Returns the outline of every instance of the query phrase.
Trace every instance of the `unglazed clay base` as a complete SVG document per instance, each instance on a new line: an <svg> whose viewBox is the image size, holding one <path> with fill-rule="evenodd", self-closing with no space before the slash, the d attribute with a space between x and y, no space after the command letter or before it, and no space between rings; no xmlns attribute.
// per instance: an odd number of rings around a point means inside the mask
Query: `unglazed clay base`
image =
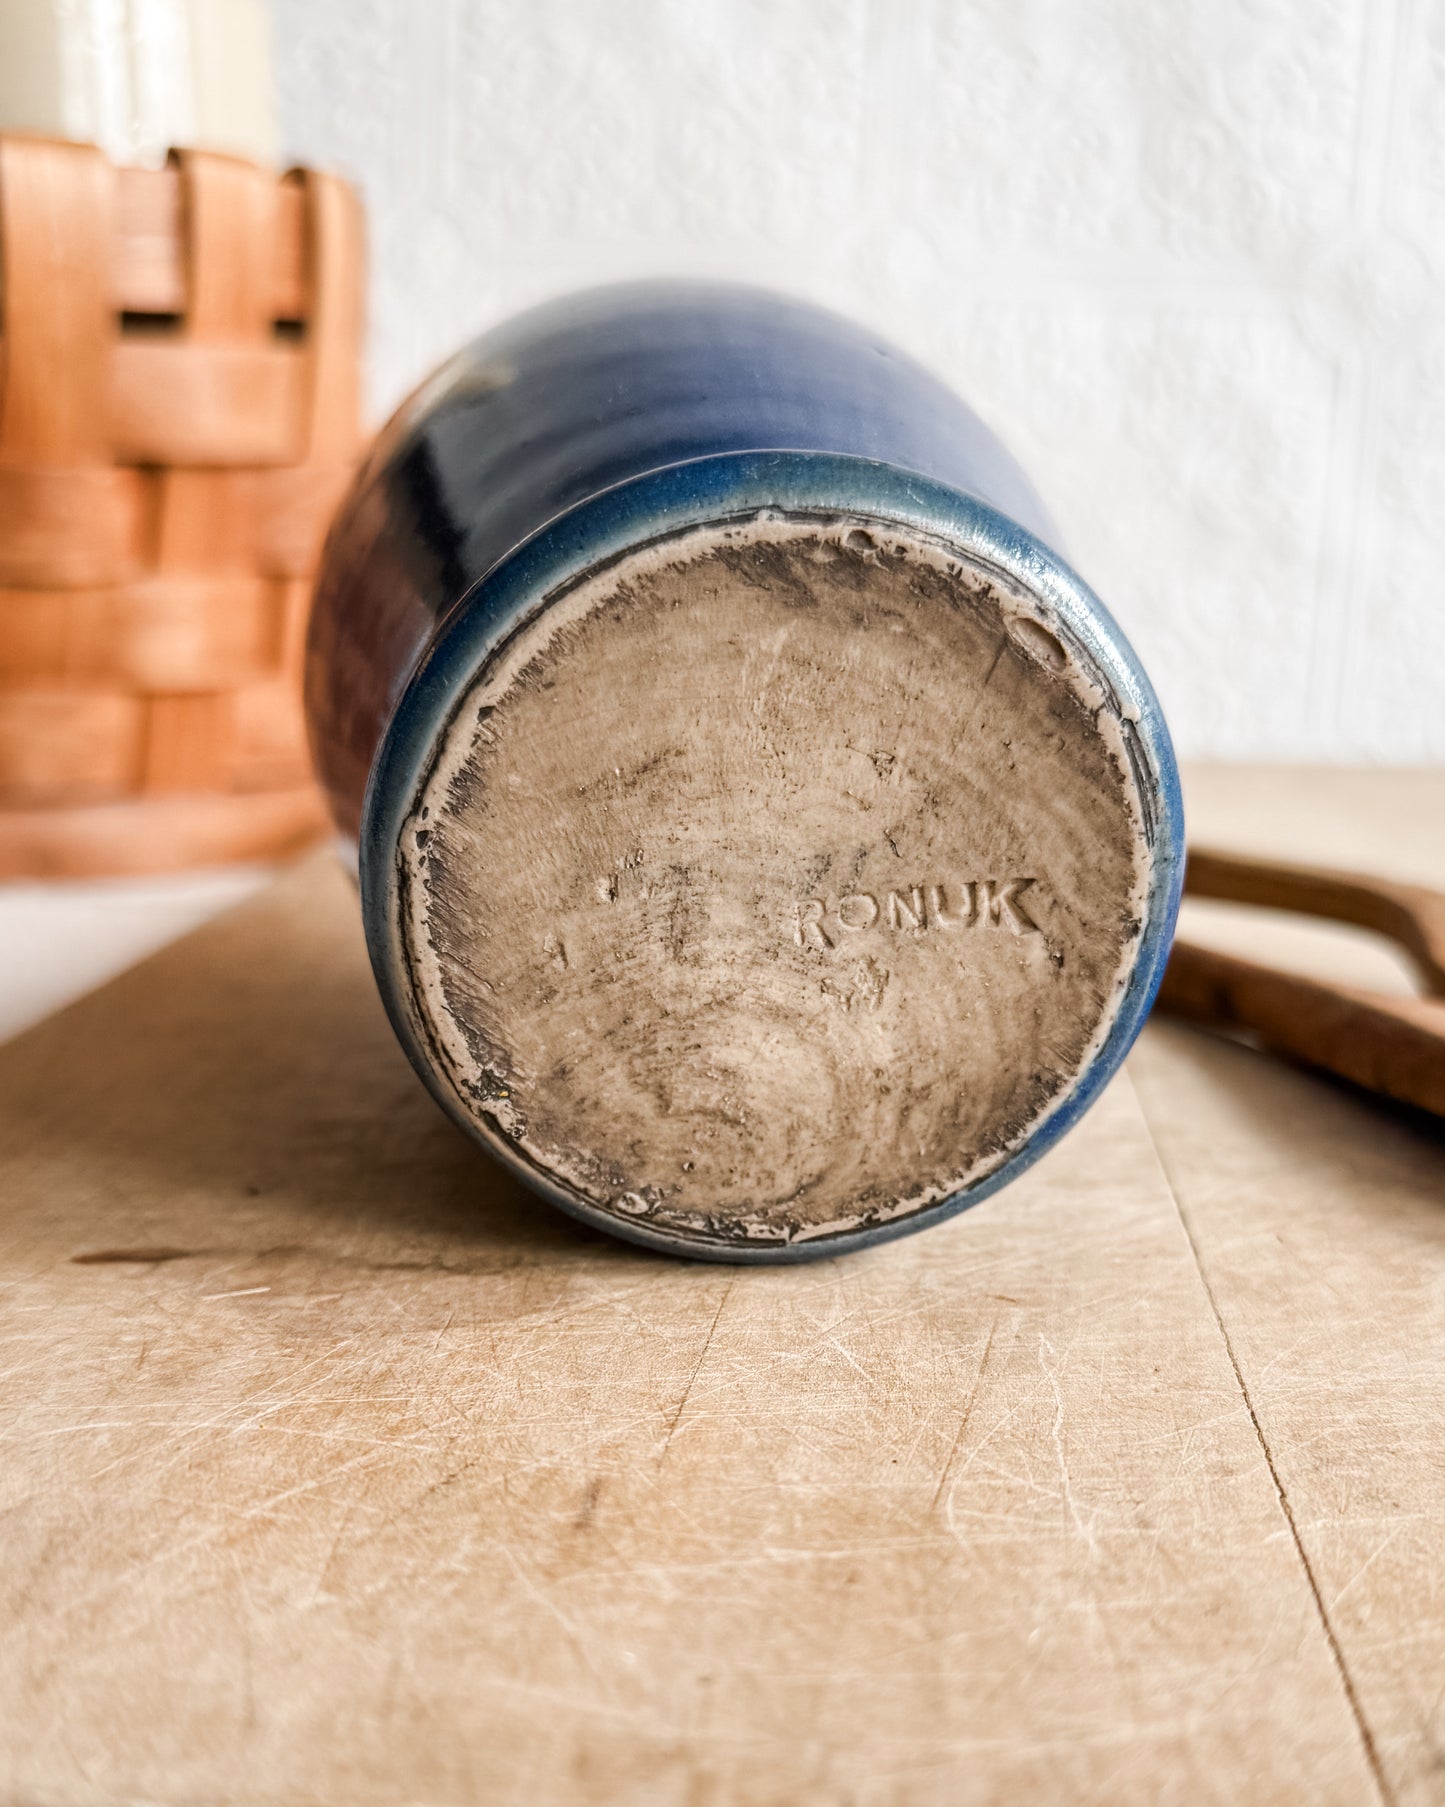
<svg viewBox="0 0 1445 1807"><path fill-rule="evenodd" d="M1105 1038L1137 951L1147 876L1141 814L1115 697L1038 601L946 546L877 518L765 515L681 532L592 572L516 631L473 685L441 739L399 846L401 928L415 1025L469 1120L583 1206L721 1252L807 1241L901 1219L978 1184L1057 1110Z"/></svg>

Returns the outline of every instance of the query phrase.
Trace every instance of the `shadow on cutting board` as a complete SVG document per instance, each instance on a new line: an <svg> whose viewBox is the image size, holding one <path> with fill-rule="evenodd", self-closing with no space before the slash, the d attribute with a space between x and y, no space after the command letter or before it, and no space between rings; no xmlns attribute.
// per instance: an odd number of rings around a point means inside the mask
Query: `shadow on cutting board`
<svg viewBox="0 0 1445 1807"><path fill-rule="evenodd" d="M0 1173L4 1173L9 1233L47 1252L71 1244L70 1260L162 1262L193 1255L280 1260L302 1252L351 1264L475 1271L603 1254L648 1260L548 1208L448 1122L413 1074L385 1019L365 955L355 892L329 855L313 857L260 897L203 928L0 1049Z"/></svg>
<svg viewBox="0 0 1445 1807"><path fill-rule="evenodd" d="M447 1120L414 1075L385 1020L366 957L354 890L329 855L311 858L271 889L0 1048L0 1190L5 1238L20 1261L155 1266L196 1258L237 1290L263 1290L305 1267L312 1285L391 1270L484 1274L519 1267L562 1269L579 1260L700 1275L698 1268L650 1255L576 1223L534 1196ZM1416 1113L1180 1025L1153 1024L1129 1064L1155 1111L1189 1095L1181 1068L1286 1149L1334 1167L1371 1169L1354 1208L1369 1211L1384 1171L1445 1148L1445 1127ZM1177 1075L1163 1093L1148 1084L1149 1073Z"/></svg>
<svg viewBox="0 0 1445 1807"><path fill-rule="evenodd" d="M1298 1231L1334 1239L1340 1231L1310 1228L1316 1214L1343 1215L1360 1227L1390 1223L1437 1259L1445 1226L1445 1119L1356 1085L1323 1069L1300 1064L1233 1038L1178 1021L1156 1017L1128 1061L1130 1074L1167 1169L1207 1175L1212 1194L1230 1194L1247 1211L1281 1197L1294 1201L1288 1217Z"/></svg>

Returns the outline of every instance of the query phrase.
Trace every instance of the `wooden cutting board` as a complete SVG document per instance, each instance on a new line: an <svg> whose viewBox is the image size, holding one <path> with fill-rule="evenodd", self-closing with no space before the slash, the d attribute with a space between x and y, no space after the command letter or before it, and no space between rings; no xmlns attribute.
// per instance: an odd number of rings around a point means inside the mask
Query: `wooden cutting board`
<svg viewBox="0 0 1445 1807"><path fill-rule="evenodd" d="M1087 1122L1017 1186L947 1226L891 1246L796 1271L686 1266L611 1242L551 1212L486 1163L423 1095L380 1016L347 881L323 859L0 1050L0 1627L0 1799L27 1802L662 1803L669 1807L1005 1802L1423 1802L1445 1796L1445 1133L1414 1117L1178 1026L1156 1025ZM1445 777L1197 775L1194 817L1212 841L1339 863L1380 858L1403 876L1442 883Z"/></svg>

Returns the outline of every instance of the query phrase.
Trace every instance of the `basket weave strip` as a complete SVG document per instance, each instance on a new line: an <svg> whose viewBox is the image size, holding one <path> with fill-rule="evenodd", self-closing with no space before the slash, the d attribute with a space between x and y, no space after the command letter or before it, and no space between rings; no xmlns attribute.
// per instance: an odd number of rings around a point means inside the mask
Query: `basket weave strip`
<svg viewBox="0 0 1445 1807"><path fill-rule="evenodd" d="M238 853L254 856L265 821L289 844L303 818L321 827L302 733L299 691L306 610L324 531L358 458L362 255L359 209L344 183L307 171L278 176L234 159L183 152L163 172L117 171L92 147L5 137L0 140L0 872L144 869L153 863L124 836L151 837L155 865L181 864L188 835L198 858L215 858L233 829ZM268 792L285 801L273 811L238 811L234 798Z"/></svg>
<svg viewBox="0 0 1445 1807"><path fill-rule="evenodd" d="M116 169L113 233L108 252L109 290L114 311L150 315L178 315L186 309L187 276L182 219L182 185L178 167L174 164L161 171ZM276 189L275 233L258 268L258 279L268 286L270 319L299 320L305 311L303 194L299 182L282 182Z"/></svg>
<svg viewBox="0 0 1445 1807"><path fill-rule="evenodd" d="M314 788L232 794L155 796L91 807L73 805L58 809L37 808L0 814L0 848L11 876L70 879L101 875L137 875L204 865L281 857L315 842L321 832Z"/></svg>
<svg viewBox="0 0 1445 1807"><path fill-rule="evenodd" d="M0 614L6 623L0 645L0 684L12 690L21 686L95 686L119 681L137 692L157 694L221 689L286 668L288 617L306 610L306 582L275 580L239 573L207 577L161 572L128 586L51 592L19 589L0 591Z"/></svg>

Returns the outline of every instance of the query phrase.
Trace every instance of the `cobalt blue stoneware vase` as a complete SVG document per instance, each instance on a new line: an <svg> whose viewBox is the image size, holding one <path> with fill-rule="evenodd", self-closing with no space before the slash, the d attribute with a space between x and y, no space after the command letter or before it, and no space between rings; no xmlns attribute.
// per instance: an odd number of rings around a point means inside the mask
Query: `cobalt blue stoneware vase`
<svg viewBox="0 0 1445 1807"><path fill-rule="evenodd" d="M836 315L743 287L673 282L608 288L541 308L476 341L418 390L383 433L330 537L307 658L313 746L341 832L355 843L370 956L395 1032L442 1107L548 1200L616 1234L679 1254L747 1262L799 1260L882 1240L940 1221L993 1192L1059 1138L1122 1062L1159 984L1176 912L1184 842L1175 760L1151 686L1106 609L1056 552L1057 537L1029 481L985 426L924 368Z"/></svg>

